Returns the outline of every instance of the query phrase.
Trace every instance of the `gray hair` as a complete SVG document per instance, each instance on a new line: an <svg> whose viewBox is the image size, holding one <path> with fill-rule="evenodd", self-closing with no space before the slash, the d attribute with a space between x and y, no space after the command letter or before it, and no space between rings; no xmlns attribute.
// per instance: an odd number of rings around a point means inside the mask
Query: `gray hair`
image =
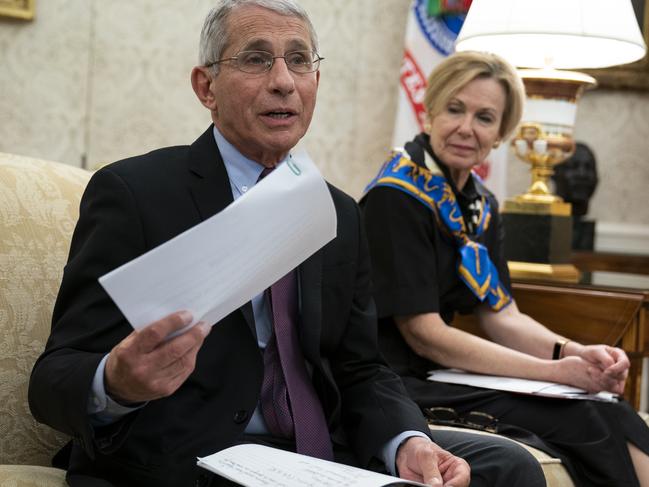
<svg viewBox="0 0 649 487"><path fill-rule="evenodd" d="M201 33L199 47L199 65L203 66L222 58L228 40L227 24L230 14L236 9L246 6L258 6L286 16L296 17L305 23L309 32L313 50L318 52L318 42L315 30L305 10L293 0L220 0L219 4L214 7L207 15ZM216 73L218 70L218 63L212 66Z"/></svg>

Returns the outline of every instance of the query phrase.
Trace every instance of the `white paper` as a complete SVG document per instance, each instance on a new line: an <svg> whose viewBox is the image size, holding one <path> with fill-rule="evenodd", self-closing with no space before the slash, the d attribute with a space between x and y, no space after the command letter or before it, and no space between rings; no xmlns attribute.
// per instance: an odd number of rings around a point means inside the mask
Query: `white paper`
<svg viewBox="0 0 649 487"><path fill-rule="evenodd" d="M595 394L589 394L585 390L562 384L542 381L471 373L456 369L430 370L428 380L449 383L527 394L568 399L583 399L610 402L617 402L617 394L602 392Z"/></svg>
<svg viewBox="0 0 649 487"><path fill-rule="evenodd" d="M180 310L189 310L195 318L193 322L202 321L214 324L288 273L336 236L336 213L328 188L318 170L304 151L292 156L247 192L219 213L161 245L99 278L101 284L134 328L139 329L167 315Z"/></svg>
<svg viewBox="0 0 649 487"><path fill-rule="evenodd" d="M197 465L244 486L249 487L379 487L405 485L426 486L423 484L405 480L349 466L260 445L246 444L228 448L204 458L199 458Z"/></svg>

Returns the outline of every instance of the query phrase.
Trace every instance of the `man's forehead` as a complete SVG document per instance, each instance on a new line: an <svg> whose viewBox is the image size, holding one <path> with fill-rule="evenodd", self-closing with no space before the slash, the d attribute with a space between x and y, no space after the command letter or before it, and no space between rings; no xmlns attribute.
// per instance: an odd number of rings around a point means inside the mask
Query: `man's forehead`
<svg viewBox="0 0 649 487"><path fill-rule="evenodd" d="M293 49L311 49L311 44L309 30L303 20L295 16L283 15L261 7L242 7L231 14L228 24L228 45L240 50L245 49L257 49L270 50L274 48Z"/></svg>
<svg viewBox="0 0 649 487"><path fill-rule="evenodd" d="M274 47L282 47L289 50L295 50L310 49L310 42L307 40L299 38L289 38L281 40L281 46L277 46L277 40L275 40L263 37L259 37L255 38L252 38L244 42L241 48L248 50L261 50L272 51Z"/></svg>

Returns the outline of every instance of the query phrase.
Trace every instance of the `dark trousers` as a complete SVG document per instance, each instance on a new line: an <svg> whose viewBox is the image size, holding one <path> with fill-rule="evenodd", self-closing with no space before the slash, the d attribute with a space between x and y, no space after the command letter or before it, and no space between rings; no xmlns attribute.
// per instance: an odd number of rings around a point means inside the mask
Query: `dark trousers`
<svg viewBox="0 0 649 487"><path fill-rule="evenodd" d="M404 383L411 397L422 407L440 406L454 408L458 414L465 414L470 411L480 411L494 416L504 425L501 432L507 436L510 429L514 437L561 459L578 487L639 487L628 449L626 444L630 442L649 455L649 427L626 401L616 403L548 398L518 394L459 385L432 382L404 376Z"/></svg>

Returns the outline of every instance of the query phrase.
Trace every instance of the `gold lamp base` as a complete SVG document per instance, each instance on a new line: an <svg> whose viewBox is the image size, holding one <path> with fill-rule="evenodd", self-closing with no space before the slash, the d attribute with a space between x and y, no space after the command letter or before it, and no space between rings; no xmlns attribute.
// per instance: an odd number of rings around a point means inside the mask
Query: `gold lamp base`
<svg viewBox="0 0 649 487"><path fill-rule="evenodd" d="M578 282L580 276L578 270L569 263L572 243L571 205L552 193L548 186L555 167L572 154L575 146L573 131L578 100L585 89L595 85L594 79L581 73L548 69L538 70L519 70L525 86L527 98L523 120L511 142L517 157L531 166L532 183L525 193L506 200L502 211L505 234L504 250L512 277L522 279L548 280L568 282Z"/></svg>
<svg viewBox="0 0 649 487"><path fill-rule="evenodd" d="M594 86L597 82L591 77L577 72L546 69L542 70L518 70L524 82L527 96L526 109L523 120L511 142L517 158L531 165L532 184L525 193L514 198L520 212L537 214L570 215L570 207L564 205L560 197L553 194L549 187L549 181L554 171L554 166L561 163L574 152L575 145L573 131L578 99L586 88ZM532 209L535 204L539 206L538 210Z"/></svg>
<svg viewBox="0 0 649 487"><path fill-rule="evenodd" d="M580 273L574 265L570 264L546 264L512 261L508 261L508 266L511 278L525 280L554 281L575 283L580 280Z"/></svg>
<svg viewBox="0 0 649 487"><path fill-rule="evenodd" d="M539 195L522 194L506 200L503 206L503 212L512 213L534 215L542 215L571 216L571 204L563 201L562 199L555 196L549 195L545 198Z"/></svg>

